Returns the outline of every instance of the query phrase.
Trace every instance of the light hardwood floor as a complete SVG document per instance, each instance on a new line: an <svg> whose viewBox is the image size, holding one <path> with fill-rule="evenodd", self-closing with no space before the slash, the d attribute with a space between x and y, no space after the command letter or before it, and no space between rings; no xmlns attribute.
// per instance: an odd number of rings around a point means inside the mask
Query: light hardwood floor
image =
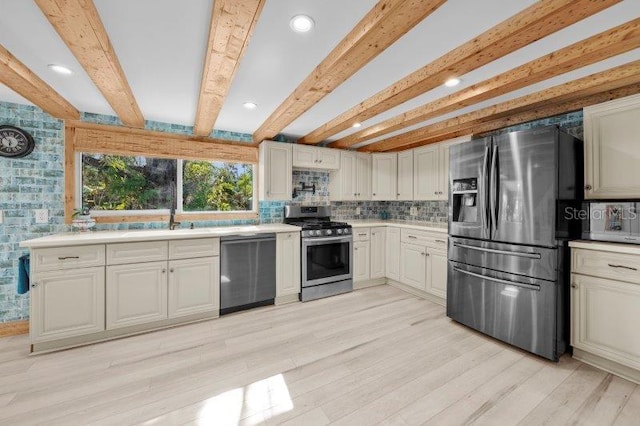
<svg viewBox="0 0 640 426"><path fill-rule="evenodd" d="M388 286L379 286L309 303L257 309L206 322L50 354L29 357L27 335L0 339L0 424L14 425L137 424L155 425L192 424L205 425L279 423L312 425L429 424L439 425L472 424L496 425L583 424L587 425L640 424L640 390L636 385L564 356L557 365L530 355L472 331L447 319L442 307Z"/></svg>

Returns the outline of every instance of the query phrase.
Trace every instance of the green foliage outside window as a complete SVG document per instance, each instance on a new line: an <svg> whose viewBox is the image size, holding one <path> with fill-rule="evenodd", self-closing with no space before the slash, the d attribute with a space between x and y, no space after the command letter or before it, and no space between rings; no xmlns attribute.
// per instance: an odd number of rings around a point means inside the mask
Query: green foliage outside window
<svg viewBox="0 0 640 426"><path fill-rule="evenodd" d="M252 209L253 185L253 169L251 165L201 161L184 161L183 170L183 211L243 211Z"/></svg>

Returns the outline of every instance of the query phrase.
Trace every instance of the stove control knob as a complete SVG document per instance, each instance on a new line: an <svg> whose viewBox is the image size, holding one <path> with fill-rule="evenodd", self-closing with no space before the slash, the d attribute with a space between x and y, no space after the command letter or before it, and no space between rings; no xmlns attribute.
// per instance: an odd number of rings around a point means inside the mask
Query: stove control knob
<svg viewBox="0 0 640 426"><path fill-rule="evenodd" d="M345 228L344 230L343 228L343 233L345 234L349 234L350 232L349 228Z"/></svg>
<svg viewBox="0 0 640 426"><path fill-rule="evenodd" d="M317 230L313 231L311 231L311 234L316 236L320 236L321 235L321 231Z"/></svg>
<svg viewBox="0 0 640 426"><path fill-rule="evenodd" d="M343 235L344 230L342 229L338 229L337 232L337 234L341 235L342 233Z"/></svg>
<svg viewBox="0 0 640 426"><path fill-rule="evenodd" d="M333 231L330 229L329 229L325 231L325 235L329 236L332 235Z"/></svg>

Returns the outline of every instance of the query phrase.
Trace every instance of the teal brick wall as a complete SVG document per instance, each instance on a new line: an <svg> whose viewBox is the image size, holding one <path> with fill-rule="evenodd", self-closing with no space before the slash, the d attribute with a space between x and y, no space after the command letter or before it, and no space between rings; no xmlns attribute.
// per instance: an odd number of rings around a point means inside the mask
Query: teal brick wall
<svg viewBox="0 0 640 426"><path fill-rule="evenodd" d="M64 133L63 122L50 116L37 107L4 102L0 102L0 124L17 126L29 132L35 139L36 147L29 156L18 159L0 158L0 208L4 214L4 220L0 227L0 323L26 319L29 314L29 296L16 294L18 258L29 251L18 246L21 241L70 230L64 223ZM146 121L145 129L182 134L192 134L193 127L174 124ZM165 223L146 223L105 224L95 227L100 230L143 229L158 229L168 227ZM81 120L102 124L117 125L122 124L117 117L82 112ZM227 220L223 221L193 221L196 227L224 226L254 224L258 220ZM243 142L252 142L252 135L225 131L214 130L211 137ZM33 209L48 209L50 218L49 224L35 224Z"/></svg>

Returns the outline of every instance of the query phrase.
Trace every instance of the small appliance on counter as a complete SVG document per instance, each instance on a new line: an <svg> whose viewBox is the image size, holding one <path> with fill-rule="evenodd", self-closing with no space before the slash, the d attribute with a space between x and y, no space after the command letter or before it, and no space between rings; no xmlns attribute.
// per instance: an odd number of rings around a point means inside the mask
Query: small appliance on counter
<svg viewBox="0 0 640 426"><path fill-rule="evenodd" d="M640 203L623 201L610 201L606 202L595 202L585 203L585 209L588 213L588 218L585 222L583 234L583 239L602 241L640 244L640 216L637 214Z"/></svg>
<svg viewBox="0 0 640 426"><path fill-rule="evenodd" d="M352 261L353 239L351 226L343 222L331 222L330 217L331 213L330 206L285 206L285 223L301 227L301 289L300 300L304 302L352 291L353 289Z"/></svg>

